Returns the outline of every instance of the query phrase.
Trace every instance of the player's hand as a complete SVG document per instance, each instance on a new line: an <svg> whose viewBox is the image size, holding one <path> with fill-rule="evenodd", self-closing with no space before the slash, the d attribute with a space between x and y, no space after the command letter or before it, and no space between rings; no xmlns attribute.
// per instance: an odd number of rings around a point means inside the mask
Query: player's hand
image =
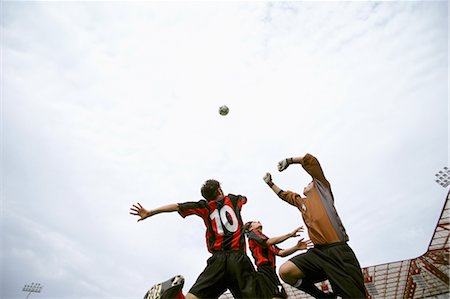
<svg viewBox="0 0 450 299"><path fill-rule="evenodd" d="M270 186L272 186L273 185L272 178L270 173L266 173L263 178L263 179L267 185L268 184Z"/></svg>
<svg viewBox="0 0 450 299"><path fill-rule="evenodd" d="M292 158L289 158L282 160L278 162L278 169L280 172L285 170L290 164L292 164L293 159Z"/></svg>
<svg viewBox="0 0 450 299"><path fill-rule="evenodd" d="M311 248L315 246L311 240L306 240L305 242L303 237L302 239L300 239L296 245L297 249L300 250L306 250Z"/></svg>
<svg viewBox="0 0 450 299"><path fill-rule="evenodd" d="M139 216L138 222L143 220L151 216L151 211L144 209L140 203L137 203L137 205L133 204L133 206L129 209L131 210L130 214L133 215Z"/></svg>
<svg viewBox="0 0 450 299"><path fill-rule="evenodd" d="M294 230L290 233L290 237L297 237L301 234L300 233L304 231L304 227L302 226L300 227L299 227Z"/></svg>

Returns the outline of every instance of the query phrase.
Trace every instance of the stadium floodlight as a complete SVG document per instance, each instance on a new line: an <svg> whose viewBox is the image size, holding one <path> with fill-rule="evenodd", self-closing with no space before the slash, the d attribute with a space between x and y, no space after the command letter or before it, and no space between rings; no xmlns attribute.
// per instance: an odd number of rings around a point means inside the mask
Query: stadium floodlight
<svg viewBox="0 0 450 299"><path fill-rule="evenodd" d="M31 293L40 293L43 287L44 286L39 283L31 283L31 285L25 285L22 291L28 292L26 299L30 296Z"/></svg>
<svg viewBox="0 0 450 299"><path fill-rule="evenodd" d="M441 169L438 173L435 174L436 178L435 182L445 188L449 186L450 184L450 170L448 167L444 167L442 171Z"/></svg>

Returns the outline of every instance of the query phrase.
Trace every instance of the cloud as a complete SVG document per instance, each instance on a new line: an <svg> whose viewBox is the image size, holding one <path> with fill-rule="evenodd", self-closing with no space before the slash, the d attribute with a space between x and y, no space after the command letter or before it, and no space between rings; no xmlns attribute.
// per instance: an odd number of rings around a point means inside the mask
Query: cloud
<svg viewBox="0 0 450 299"><path fill-rule="evenodd" d="M230 3L131 3L3 2L3 81L2 100L3 150L2 279L1 298L17 298L24 284L33 281L44 283L43 297L70 298L141 297L149 286L176 274L186 275L186 291L193 283L207 261L203 222L195 218L182 219L177 214L163 215L138 223L128 212L130 205L138 201L150 208L169 203L200 199L200 186L208 177L220 180L226 192L245 195L250 199L243 212L245 219L261 220L268 235L281 235L302 224L299 212L279 200L261 180L268 170L282 188L299 192L310 178L299 168L291 168L280 174L276 169L277 160L310 152L319 158L335 194L337 209L350 235L350 242L363 266L414 257L422 253L429 240L446 194L433 180L434 172L448 162L448 59L446 2L352 3L348 2ZM230 106L230 114L223 118L216 111L223 104Z"/></svg>

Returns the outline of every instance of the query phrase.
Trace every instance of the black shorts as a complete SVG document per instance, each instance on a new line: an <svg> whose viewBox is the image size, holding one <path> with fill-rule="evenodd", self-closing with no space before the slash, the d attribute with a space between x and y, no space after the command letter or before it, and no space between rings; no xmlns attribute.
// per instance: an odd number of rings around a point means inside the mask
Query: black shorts
<svg viewBox="0 0 450 299"><path fill-rule="evenodd" d="M332 287L335 294L345 298L366 298L365 287L360 265L351 248L345 242L320 246L316 245L314 248L310 249L305 253L298 255L290 259L305 275L308 280L314 282L319 282L328 279Z"/></svg>
<svg viewBox="0 0 450 299"><path fill-rule="evenodd" d="M217 298L228 289L233 294L234 298L254 298L254 292L252 287L254 272L254 267L246 253L241 251L226 251L214 253L207 261L207 266L199 276L189 292L190 293L200 298Z"/></svg>
<svg viewBox="0 0 450 299"><path fill-rule="evenodd" d="M261 266L258 267L254 282L255 298L287 298L287 294L278 277L276 273L275 269L269 266Z"/></svg>

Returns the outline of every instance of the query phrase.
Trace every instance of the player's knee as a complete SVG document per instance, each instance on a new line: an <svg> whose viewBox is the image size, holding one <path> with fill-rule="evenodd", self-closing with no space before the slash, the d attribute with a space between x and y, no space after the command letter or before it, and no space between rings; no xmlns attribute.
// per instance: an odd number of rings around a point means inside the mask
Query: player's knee
<svg viewBox="0 0 450 299"><path fill-rule="evenodd" d="M300 269L294 264L289 261L283 264L282 264L280 268L279 269L279 275L282 280L287 283L291 285L293 285L300 279L304 277L304 275Z"/></svg>
<svg viewBox="0 0 450 299"><path fill-rule="evenodd" d="M291 284L290 281L290 272L288 267L283 264L279 269L279 275L282 280L287 283Z"/></svg>
<svg viewBox="0 0 450 299"><path fill-rule="evenodd" d="M190 293L187 293L185 297L185 299L200 299L198 297Z"/></svg>

